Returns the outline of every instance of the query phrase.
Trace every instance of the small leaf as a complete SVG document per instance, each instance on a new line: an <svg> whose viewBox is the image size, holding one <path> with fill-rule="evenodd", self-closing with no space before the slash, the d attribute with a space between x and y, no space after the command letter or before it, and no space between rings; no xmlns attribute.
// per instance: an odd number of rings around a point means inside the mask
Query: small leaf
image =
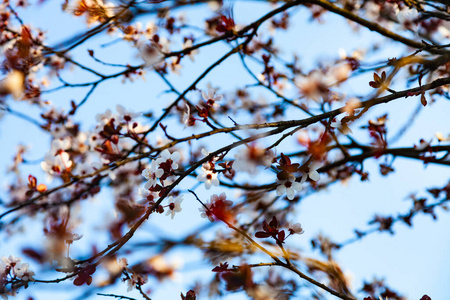
<svg viewBox="0 0 450 300"><path fill-rule="evenodd" d="M285 232L286 231L282 230L278 233L278 240L282 243L284 242L285 238Z"/></svg>
<svg viewBox="0 0 450 300"><path fill-rule="evenodd" d="M255 233L255 237L260 238L266 238L271 236L271 234L261 231Z"/></svg>

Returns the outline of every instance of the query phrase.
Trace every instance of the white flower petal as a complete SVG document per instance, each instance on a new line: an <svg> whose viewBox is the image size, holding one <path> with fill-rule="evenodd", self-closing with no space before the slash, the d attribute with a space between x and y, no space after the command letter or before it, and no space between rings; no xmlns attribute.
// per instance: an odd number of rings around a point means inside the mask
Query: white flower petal
<svg viewBox="0 0 450 300"><path fill-rule="evenodd" d="M212 185L210 180L206 180L205 183L205 187L208 191L211 187L211 185Z"/></svg>
<svg viewBox="0 0 450 300"><path fill-rule="evenodd" d="M287 188L286 191L287 198L290 200L294 199L295 195L295 190L291 188Z"/></svg>
<svg viewBox="0 0 450 300"><path fill-rule="evenodd" d="M286 187L283 185L279 185L276 190L277 197L278 196L282 196L286 191Z"/></svg>
<svg viewBox="0 0 450 300"><path fill-rule="evenodd" d="M302 184L298 182L294 182L293 184L292 182L292 188L296 190L297 191L301 191L303 188Z"/></svg>
<svg viewBox="0 0 450 300"><path fill-rule="evenodd" d="M314 181L318 181L320 178L320 174L315 170L310 172L308 173L310 174L308 174L310 178Z"/></svg>

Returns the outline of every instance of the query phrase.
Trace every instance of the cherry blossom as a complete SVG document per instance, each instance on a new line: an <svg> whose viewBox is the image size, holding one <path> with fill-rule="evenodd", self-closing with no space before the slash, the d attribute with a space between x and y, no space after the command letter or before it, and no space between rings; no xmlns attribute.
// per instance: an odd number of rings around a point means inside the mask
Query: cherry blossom
<svg viewBox="0 0 450 300"><path fill-rule="evenodd" d="M217 107L220 105L215 102L221 101L223 99L223 95L216 95L214 89L210 88L207 93L204 91L202 92L202 96L203 98L209 106L213 107Z"/></svg>
<svg viewBox="0 0 450 300"><path fill-rule="evenodd" d="M34 281L33 277L35 274L30 268L28 263L21 263L21 258L15 257L11 255L12 256L6 257L2 257L2 261L0 263L0 274L8 275L8 272L11 276L13 276L19 279L26 281Z"/></svg>
<svg viewBox="0 0 450 300"><path fill-rule="evenodd" d="M210 222L214 222L214 218L212 213L209 209L210 205L210 203L206 203L205 206L209 208L202 207L198 209L201 214L202 219L203 218L207 218Z"/></svg>
<svg viewBox="0 0 450 300"><path fill-rule="evenodd" d="M197 180L201 182L205 182L205 187L208 191L211 187L212 186L219 186L220 183L217 177L218 175L215 171L204 167L202 167L201 170L202 170L202 174L200 174L197 176Z"/></svg>
<svg viewBox="0 0 450 300"><path fill-rule="evenodd" d="M296 191L300 191L304 188L303 187L301 183L295 181L295 176L291 174L289 174L289 178L286 180L281 181L280 184L276 189L276 194L279 196L286 194L289 200L293 200L295 196Z"/></svg>
<svg viewBox="0 0 450 300"><path fill-rule="evenodd" d="M416 150L420 150L420 151L424 150L430 146L431 142L431 140L429 141L428 142L423 139L420 139L419 143L418 145L414 145L414 147Z"/></svg>
<svg viewBox="0 0 450 300"><path fill-rule="evenodd" d="M419 16L418 12L415 8L411 8L406 6L405 7L397 12L397 17L399 22L403 28L403 29L407 29L414 30L417 25L413 22L417 20Z"/></svg>
<svg viewBox="0 0 450 300"><path fill-rule="evenodd" d="M332 67L328 72L327 76L326 81L328 81L330 85L338 84L346 80L349 76L352 70L351 66L347 63L341 63Z"/></svg>
<svg viewBox="0 0 450 300"><path fill-rule="evenodd" d="M33 281L33 277L35 274L30 268L28 263L19 263L21 264L16 264L13 269L14 271L15 276L23 280L28 281Z"/></svg>
<svg viewBox="0 0 450 300"><path fill-rule="evenodd" d="M101 128L102 125L107 124L111 121L111 119L115 118L115 115L113 115L111 110L109 109L108 109L104 112L106 113L100 114L100 113L95 116L96 121L102 124L100 124L98 125L101 125L96 127Z"/></svg>
<svg viewBox="0 0 450 300"><path fill-rule="evenodd" d="M320 179L320 175L317 170L318 169L322 166L322 163L318 161L313 161L309 166L309 171L308 173L303 175L302 178L302 182L305 182L308 176L311 180L315 181L317 181Z"/></svg>
<svg viewBox="0 0 450 300"><path fill-rule="evenodd" d="M154 160L153 159L150 165L150 168L147 168L142 171L142 175L147 181L145 184L145 189L148 189L156 185L159 178L161 178L164 173L164 170L160 169L158 163Z"/></svg>
<svg viewBox="0 0 450 300"><path fill-rule="evenodd" d="M148 281L148 276L143 274L139 274L133 273L130 278L128 278L124 281L126 281L128 286L127 291L129 292L136 288L136 284L140 286L144 284Z"/></svg>
<svg viewBox="0 0 450 300"><path fill-rule="evenodd" d="M70 167L71 167L73 163L70 159L70 155L66 152L65 151L61 151L55 155L47 154L45 157L45 159L41 164L42 169L50 175L59 174L64 171L70 171Z"/></svg>
<svg viewBox="0 0 450 300"><path fill-rule="evenodd" d="M293 234L299 234L299 235L304 233L304 231L300 223L293 223L295 224L289 223L287 226L290 233Z"/></svg>
<svg viewBox="0 0 450 300"><path fill-rule="evenodd" d="M161 152L160 156L156 161L156 162L159 166L161 163L170 162L170 165L173 170L177 170L178 168L178 163L176 163L180 160L181 156L180 152L176 151L175 151L172 153L170 153L170 151L166 149Z"/></svg>
<svg viewBox="0 0 450 300"><path fill-rule="evenodd" d="M5 256L2 257L2 261L8 266L12 266L13 267L18 263L20 263L21 259L21 258L10 255L9 257L5 257Z"/></svg>
<svg viewBox="0 0 450 300"><path fill-rule="evenodd" d="M171 217L171 219L173 219L176 213L181 211L182 210L181 205L182 200L183 202L183 196L181 195L179 196L177 196L174 200L173 196L169 196L167 201L168 201L169 204L166 213L166 215L170 215Z"/></svg>

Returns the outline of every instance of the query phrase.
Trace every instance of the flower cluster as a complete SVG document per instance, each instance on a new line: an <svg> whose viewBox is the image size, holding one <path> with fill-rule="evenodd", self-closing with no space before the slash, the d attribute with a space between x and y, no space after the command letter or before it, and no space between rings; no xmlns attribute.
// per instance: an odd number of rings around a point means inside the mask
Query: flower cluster
<svg viewBox="0 0 450 300"><path fill-rule="evenodd" d="M297 163L291 163L291 159L282 153L277 168L281 171L277 175L277 177L279 184L277 187L276 192L278 196L287 195L288 200L293 200L297 191L298 192L303 189L303 184L307 181L308 177L313 181L317 181L320 179L320 175L317 170L322 164L318 161L314 161L306 163L302 166ZM299 183L294 174L300 171L303 173L303 174Z"/></svg>
<svg viewBox="0 0 450 300"><path fill-rule="evenodd" d="M6 257L4 256L0 262L0 294L5 297L10 296L15 296L18 289L22 286L27 286L29 281L34 281L33 277L35 273L31 270L28 263L22 263L20 258L16 257L12 256ZM10 282L11 284L9 288L7 286ZM17 281L21 281L19 285ZM15 282L14 285L11 283Z"/></svg>
<svg viewBox="0 0 450 300"><path fill-rule="evenodd" d="M161 195L165 190L167 185L171 183L172 177L176 175L175 172L179 167L178 163L181 158L180 152L176 151L170 153L170 151L165 149L156 160L152 160L149 167L144 169L141 174L147 180L144 186L144 188L139 191L140 195L146 198L152 203L156 195ZM176 213L181 211L181 203L183 200L183 195L175 197L169 195L166 215L170 215L173 220ZM162 206L156 210L161 213L165 210Z"/></svg>
<svg viewBox="0 0 450 300"><path fill-rule="evenodd" d="M147 189L154 192L162 190L169 182L170 177L174 176L177 169L178 171L178 163L180 160L181 156L180 152L176 151L172 152L166 149L167 150L162 151L160 155L156 160L152 160L150 167L143 170L142 175L147 181L144 186L146 190Z"/></svg>
<svg viewBox="0 0 450 300"><path fill-rule="evenodd" d="M274 239L277 244L281 246L290 235L297 234L302 234L304 231L300 223L291 224L287 224L288 228L289 235L286 236L285 230L279 230L280 224L275 215L269 223L265 219L262 225L263 227L263 231L259 231L255 233L255 237L260 238L266 238L270 237Z"/></svg>
<svg viewBox="0 0 450 300"><path fill-rule="evenodd" d="M140 125L140 123L135 119L142 114L130 111L129 111L119 104L116 108L117 113L113 113L109 108L102 114L97 114L95 118L98 124L89 137L89 143L90 147L100 154L102 162L106 164L121 159L123 150L129 149L129 139L140 142L142 134L148 129Z"/></svg>
<svg viewBox="0 0 450 300"><path fill-rule="evenodd" d="M196 106L196 108L199 118L193 117L190 106L186 103L186 111L183 112L182 121L185 126L186 127L195 125L195 121L201 121L207 123L209 122L208 118L216 109L221 106L216 102L223 100L223 95L217 95L214 89L210 88L207 93L204 90L202 93L202 100L203 100L200 104Z"/></svg>

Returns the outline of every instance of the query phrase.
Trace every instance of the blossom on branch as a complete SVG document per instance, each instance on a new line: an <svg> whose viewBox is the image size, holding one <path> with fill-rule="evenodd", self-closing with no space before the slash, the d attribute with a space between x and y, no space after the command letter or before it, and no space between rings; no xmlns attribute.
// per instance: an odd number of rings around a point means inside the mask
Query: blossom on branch
<svg viewBox="0 0 450 300"><path fill-rule="evenodd" d="M181 205L182 200L183 202L183 196L181 195L179 196L177 196L174 200L173 196L169 196L167 201L168 201L169 204L167 208L166 215L170 215L171 217L171 219L173 219L176 213L180 212L182 210Z"/></svg>
<svg viewBox="0 0 450 300"><path fill-rule="evenodd" d="M202 93L202 96L207 105L207 106L216 108L219 107L219 104L215 103L222 100L223 99L223 95L216 95L214 89L209 89L207 94L204 90Z"/></svg>
<svg viewBox="0 0 450 300"><path fill-rule="evenodd" d="M235 219L234 214L231 210L231 205L232 207L233 202L229 200L226 200L226 193L222 193L219 195L212 195L209 203L204 204L204 206L199 209L203 218L208 218L212 223L216 219L221 220L227 223L233 223Z"/></svg>
<svg viewBox="0 0 450 300"><path fill-rule="evenodd" d="M296 180L295 175L289 174L288 178L279 182L280 184L277 186L276 191L277 196L281 196L285 194L289 200L293 200L295 196L295 194L303 189L302 183L294 181Z"/></svg>
<svg viewBox="0 0 450 300"><path fill-rule="evenodd" d="M159 168L159 166L156 160L152 160L152 161L149 168L147 168L142 171L142 175L147 181L145 184L145 188L148 189L156 185L157 184L157 180L163 176L164 172L164 170Z"/></svg>
<svg viewBox="0 0 450 300"><path fill-rule="evenodd" d="M202 173L197 176L197 180L201 182L205 182L205 187L208 191L211 187L212 186L219 186L220 183L217 177L218 175L218 173L214 170L209 169L209 164L206 164L206 169L204 165L201 169Z"/></svg>

